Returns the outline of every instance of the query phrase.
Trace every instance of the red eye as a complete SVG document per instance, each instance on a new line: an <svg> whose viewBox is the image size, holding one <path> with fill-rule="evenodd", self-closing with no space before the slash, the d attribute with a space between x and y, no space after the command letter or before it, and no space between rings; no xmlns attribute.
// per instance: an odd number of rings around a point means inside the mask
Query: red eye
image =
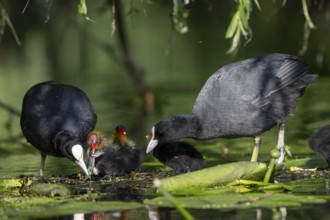
<svg viewBox="0 0 330 220"><path fill-rule="evenodd" d="M115 130L117 135L126 135L126 128L122 125L118 125Z"/></svg>
<svg viewBox="0 0 330 220"><path fill-rule="evenodd" d="M123 127L121 130L121 133L125 135L126 135L126 128Z"/></svg>
<svg viewBox="0 0 330 220"><path fill-rule="evenodd" d="M150 134L146 135L146 139L149 140L151 140L153 136L151 132Z"/></svg>

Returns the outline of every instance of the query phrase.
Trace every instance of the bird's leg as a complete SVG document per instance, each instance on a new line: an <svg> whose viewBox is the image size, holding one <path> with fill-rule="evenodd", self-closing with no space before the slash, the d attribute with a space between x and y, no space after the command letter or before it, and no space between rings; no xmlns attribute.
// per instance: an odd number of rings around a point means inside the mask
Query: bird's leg
<svg viewBox="0 0 330 220"><path fill-rule="evenodd" d="M254 139L254 146L253 153L251 158L251 162L257 162L258 155L261 143L261 138L260 136L256 136Z"/></svg>
<svg viewBox="0 0 330 220"><path fill-rule="evenodd" d="M41 154L41 163L39 172L39 176L42 177L43 176L43 172L46 158L46 155L42 153Z"/></svg>
<svg viewBox="0 0 330 220"><path fill-rule="evenodd" d="M278 140L277 147L280 152L280 157L277 159L276 159L275 163L278 164L282 163L284 160L284 150L291 158L292 156L291 152L287 149L284 143L284 135L285 127L285 123L280 123L279 125L279 129Z"/></svg>

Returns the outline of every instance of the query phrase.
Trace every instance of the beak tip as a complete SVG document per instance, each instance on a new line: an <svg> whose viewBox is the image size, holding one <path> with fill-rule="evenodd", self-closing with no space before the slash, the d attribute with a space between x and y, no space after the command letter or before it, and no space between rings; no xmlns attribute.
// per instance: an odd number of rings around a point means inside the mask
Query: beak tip
<svg viewBox="0 0 330 220"><path fill-rule="evenodd" d="M147 147L146 152L147 153L151 152L158 144L158 140L153 139L153 140L150 141Z"/></svg>

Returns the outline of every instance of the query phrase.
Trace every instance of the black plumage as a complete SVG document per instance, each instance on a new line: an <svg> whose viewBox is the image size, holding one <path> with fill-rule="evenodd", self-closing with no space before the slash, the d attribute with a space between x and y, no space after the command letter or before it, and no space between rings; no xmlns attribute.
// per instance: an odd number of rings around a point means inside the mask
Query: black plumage
<svg viewBox="0 0 330 220"><path fill-rule="evenodd" d="M310 148L317 152L319 152L326 160L330 168L330 125L326 125L318 130L316 134L310 139L309 144Z"/></svg>
<svg viewBox="0 0 330 220"><path fill-rule="evenodd" d="M95 166L98 171L98 175L103 176L101 177L106 178L120 176L130 173L130 172L138 170L142 162L141 154L139 149L135 147L134 148L130 148L117 144L112 144L111 147L106 147L103 155L95 159Z"/></svg>
<svg viewBox="0 0 330 220"><path fill-rule="evenodd" d="M105 179L110 177L121 176L130 173L130 172L138 170L143 161L143 158L139 147L136 143L131 140L127 138L126 132L126 128L122 125L118 125L115 129L112 140L108 143L106 140L100 141L99 140L102 136L100 132L93 132L94 135L90 135L89 138L91 140L96 140L98 141L89 141L92 152L92 157L96 160L91 164L95 164L95 170L93 167L93 172L98 175ZM95 146L93 146L93 142L96 143L100 143ZM96 153L93 156L93 151Z"/></svg>
<svg viewBox="0 0 330 220"><path fill-rule="evenodd" d="M22 131L28 142L29 142L40 151L42 158L40 170L40 174L42 177L45 159L47 155L58 157L66 157L72 161L76 162L84 171L88 175L86 166L83 160L83 148L87 147L86 141L88 133L92 131L96 123L97 117L91 104L86 94L80 89L70 85L60 84L56 84L52 82L44 82L33 86L25 94L23 101L21 119L20 123Z"/></svg>
<svg viewBox="0 0 330 220"><path fill-rule="evenodd" d="M161 121L152 127L152 138L147 148L147 152L152 151L156 145L167 142L184 138L192 138L200 140L204 140L218 138L228 138L251 137L255 137L255 148L251 160L256 161L261 140L260 139L261 134L279 124L280 128L278 146L281 152L281 157L278 162L283 161L285 148L284 141L284 125L287 119L293 115L299 98L303 93L306 86L316 80L317 75L311 75L307 74L308 65L304 61L297 57L291 55L281 54L270 54L262 57L252 58L236 62L223 67L216 72L209 78L200 92L197 98L191 113L184 115L176 115Z"/></svg>
<svg viewBox="0 0 330 220"><path fill-rule="evenodd" d="M179 141L170 142L161 144L155 147L153 151L153 155L161 162L167 166L171 167L176 174L178 174L195 171L200 169L205 163L202 154L195 149L191 144L185 142Z"/></svg>

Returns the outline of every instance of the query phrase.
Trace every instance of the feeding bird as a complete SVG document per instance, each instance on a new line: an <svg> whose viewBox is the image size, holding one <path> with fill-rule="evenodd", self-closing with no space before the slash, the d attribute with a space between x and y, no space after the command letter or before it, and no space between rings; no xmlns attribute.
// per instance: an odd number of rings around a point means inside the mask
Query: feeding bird
<svg viewBox="0 0 330 220"><path fill-rule="evenodd" d="M90 163L92 167L93 173L102 176L106 178L113 176L120 176L129 173L138 169L142 163L142 156L139 147L131 140L127 138L126 129L123 125L116 126L111 142L107 142L102 136L101 132L92 132L89 136L89 140L88 140L91 150L91 160L94 161Z"/></svg>
<svg viewBox="0 0 330 220"><path fill-rule="evenodd" d="M317 152L319 152L326 160L330 168L330 125L325 125L317 131L317 133L310 139L309 144L310 148Z"/></svg>
<svg viewBox="0 0 330 220"><path fill-rule="evenodd" d="M195 149L191 144L185 142L179 141L172 141L174 142L169 142L158 145L153 149L153 155L161 162L167 166L171 167L176 174L178 174L195 171L200 169L204 164L204 160L202 154Z"/></svg>
<svg viewBox="0 0 330 220"><path fill-rule="evenodd" d="M89 175L83 157L85 147L87 147L86 139L88 134L93 130L96 123L97 117L91 104L86 94L80 89L71 85L60 84L56 84L52 82L44 82L32 86L26 93L23 99L21 119L20 120L21 129L27 141L39 150L41 154L41 163L39 175L43 176L45 161L47 155L58 157L65 157L76 163L80 166L87 176Z"/></svg>
<svg viewBox="0 0 330 220"><path fill-rule="evenodd" d="M227 138L254 137L254 148L251 161L257 161L258 154L261 143L261 134L279 124L279 131L277 147L280 151L281 157L275 162L279 163L283 162L285 150L290 156L291 154L284 145L284 137L285 123L288 118L293 115L297 105L298 100L303 94L305 87L316 80L318 75L313 75L307 74L308 66L303 60L293 55L279 54L270 54L260 57L252 58L240 61L224 66L214 73L206 82L199 94L196 100L191 113L183 115L175 115L159 122L152 127L152 137L147 148L147 153L152 151L157 145L175 140L186 138L193 138L199 140L205 140L217 138Z"/></svg>

